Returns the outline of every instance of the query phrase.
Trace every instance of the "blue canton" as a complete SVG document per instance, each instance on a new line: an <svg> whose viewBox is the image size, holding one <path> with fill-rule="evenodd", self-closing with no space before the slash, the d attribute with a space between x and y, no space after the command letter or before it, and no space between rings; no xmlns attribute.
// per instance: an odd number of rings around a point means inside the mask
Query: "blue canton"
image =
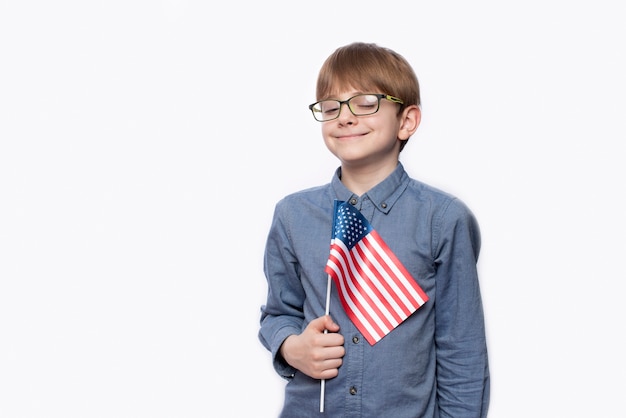
<svg viewBox="0 0 626 418"><path fill-rule="evenodd" d="M365 217L355 208L347 202L339 201L335 201L336 208L335 212L336 216L334 223L334 231L333 238L340 239L347 246L348 250L352 249L354 245L358 242L373 229Z"/></svg>

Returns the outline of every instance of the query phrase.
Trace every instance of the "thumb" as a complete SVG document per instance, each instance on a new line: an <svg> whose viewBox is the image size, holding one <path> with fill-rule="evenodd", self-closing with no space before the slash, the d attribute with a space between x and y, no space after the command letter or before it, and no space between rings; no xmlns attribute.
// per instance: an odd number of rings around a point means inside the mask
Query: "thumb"
<svg viewBox="0 0 626 418"><path fill-rule="evenodd" d="M339 326L333 320L330 315L323 315L325 316L321 317L323 319L323 323L324 329L332 332L336 332L339 330Z"/></svg>
<svg viewBox="0 0 626 418"><path fill-rule="evenodd" d="M333 332L338 331L339 327L332 319L329 315L325 315L312 320L309 324L307 328L309 328L319 333L322 333L327 330Z"/></svg>

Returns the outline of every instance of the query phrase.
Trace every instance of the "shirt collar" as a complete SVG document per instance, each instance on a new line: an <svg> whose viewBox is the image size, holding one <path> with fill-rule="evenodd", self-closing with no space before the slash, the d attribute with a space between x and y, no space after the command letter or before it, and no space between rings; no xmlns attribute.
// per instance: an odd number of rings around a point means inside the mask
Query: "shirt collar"
<svg viewBox="0 0 626 418"><path fill-rule="evenodd" d="M337 168L334 174L331 182L331 186L334 191L335 197L338 200L351 202L353 205L361 199L367 196L379 211L386 214L388 213L409 184L410 179L402 164L399 161L396 169L386 178L381 182L368 191L362 196L358 196L345 187L341 180L341 167Z"/></svg>

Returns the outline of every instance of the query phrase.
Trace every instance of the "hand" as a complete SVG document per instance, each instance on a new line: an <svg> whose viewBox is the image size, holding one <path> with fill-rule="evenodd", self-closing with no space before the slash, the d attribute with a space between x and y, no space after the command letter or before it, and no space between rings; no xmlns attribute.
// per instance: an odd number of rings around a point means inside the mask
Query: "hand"
<svg viewBox="0 0 626 418"><path fill-rule="evenodd" d="M318 379L328 379L337 376L338 370L342 363L342 358L345 353L343 336L337 333L340 327L327 315L312 320L301 334L288 336L281 346L280 353L288 364L309 376ZM328 333L323 332L328 329Z"/></svg>

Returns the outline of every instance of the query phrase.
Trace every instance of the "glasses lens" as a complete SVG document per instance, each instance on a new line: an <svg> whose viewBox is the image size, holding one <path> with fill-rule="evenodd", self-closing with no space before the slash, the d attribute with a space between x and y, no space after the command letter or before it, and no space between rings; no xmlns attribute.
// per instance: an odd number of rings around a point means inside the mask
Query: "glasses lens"
<svg viewBox="0 0 626 418"><path fill-rule="evenodd" d="M368 94L364 94L353 97L349 102L349 105L354 115L359 116L367 115L372 114L377 112L379 107L379 97L375 95Z"/></svg>
<svg viewBox="0 0 626 418"><path fill-rule="evenodd" d="M313 114L316 120L320 121L324 121L333 119L337 117L339 113L340 109L340 103L335 100L326 100L315 103L312 107Z"/></svg>

